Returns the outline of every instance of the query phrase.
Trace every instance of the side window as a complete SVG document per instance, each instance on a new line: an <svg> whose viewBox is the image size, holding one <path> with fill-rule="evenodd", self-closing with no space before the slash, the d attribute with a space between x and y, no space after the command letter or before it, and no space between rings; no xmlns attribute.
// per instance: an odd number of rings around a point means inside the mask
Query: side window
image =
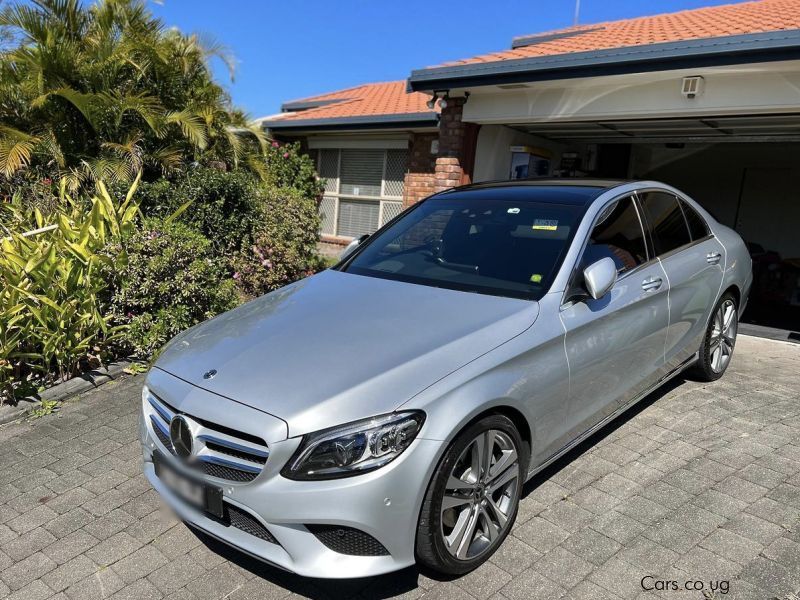
<svg viewBox="0 0 800 600"><path fill-rule="evenodd" d="M681 201L680 203L687 221L692 240L696 240L701 239L710 234L710 232L704 219L699 215L695 209L691 207L688 203Z"/></svg>
<svg viewBox="0 0 800 600"><path fill-rule="evenodd" d="M581 261L581 269L605 257L611 257L617 266L618 272L622 273L635 267L647 261L647 252L640 220L634 202L630 196L617 201L605 208L599 216L590 236Z"/></svg>
<svg viewBox="0 0 800 600"><path fill-rule="evenodd" d="M652 231L656 254L661 255L691 242L690 236L687 224L677 198L673 195L662 192L647 192L642 195L642 202L646 216Z"/></svg>

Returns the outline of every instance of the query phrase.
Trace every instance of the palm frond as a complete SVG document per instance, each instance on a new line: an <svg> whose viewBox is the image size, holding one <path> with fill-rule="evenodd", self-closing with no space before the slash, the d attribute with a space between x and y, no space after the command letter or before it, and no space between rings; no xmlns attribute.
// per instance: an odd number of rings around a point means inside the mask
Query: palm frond
<svg viewBox="0 0 800 600"><path fill-rule="evenodd" d="M66 161L63 151L53 130L49 127L39 136L37 150L49 157L56 163L59 168L64 168Z"/></svg>
<svg viewBox="0 0 800 600"><path fill-rule="evenodd" d="M189 110L185 110L171 112L166 115L165 122L169 124L177 124L180 128L184 136L196 147L201 150L206 149L208 137L204 120Z"/></svg>
<svg viewBox="0 0 800 600"><path fill-rule="evenodd" d="M109 151L120 160L127 162L129 169L133 172L137 172L141 171L143 164L143 151L139 144L142 138L139 132L133 132L122 142L103 142L101 145L102 148Z"/></svg>
<svg viewBox="0 0 800 600"><path fill-rule="evenodd" d="M266 182L269 178L269 171L262 157L256 155L251 153L247 153L244 158L244 161L248 168L256 174L260 180Z"/></svg>
<svg viewBox="0 0 800 600"><path fill-rule="evenodd" d="M91 94L83 93L68 87L58 88L40 95L31 102L32 107L40 107L44 105L50 97L54 96L59 97L65 100L80 112L93 129L97 130L98 126L97 119L98 105L100 97L96 94Z"/></svg>
<svg viewBox="0 0 800 600"><path fill-rule="evenodd" d="M180 148L173 146L165 146L154 150L150 152L146 160L149 164L161 170L165 175L179 168L183 165L183 154Z"/></svg>
<svg viewBox="0 0 800 600"><path fill-rule="evenodd" d="M86 180L86 174L85 170L72 167L68 170L62 172L59 181L59 186L62 190L62 193L68 192L70 193L74 193L79 190Z"/></svg>
<svg viewBox="0 0 800 600"><path fill-rule="evenodd" d="M238 167L239 160L242 153L243 144L238 131L231 128L225 127L223 129L223 133L227 141L230 148L234 167Z"/></svg>
<svg viewBox="0 0 800 600"><path fill-rule="evenodd" d="M250 121L249 120L239 129L244 136L248 134L254 138L258 144L262 154L265 154L269 145L270 141L266 133L259 123Z"/></svg>
<svg viewBox="0 0 800 600"><path fill-rule="evenodd" d="M30 163L32 153L35 147L38 142L38 138L7 126L0 125L0 171L8 178L17 171Z"/></svg>
<svg viewBox="0 0 800 600"><path fill-rule="evenodd" d="M194 41L197 48L206 61L211 58L216 58L223 62L227 69L231 81L234 81L237 67L236 60L230 49L209 34L205 33L196 33L189 37Z"/></svg>
<svg viewBox="0 0 800 600"><path fill-rule="evenodd" d="M119 127L126 112L133 112L139 115L155 133L160 134L162 129L162 121L164 110L159 99L151 95L145 93L135 94L124 94L117 92L101 93L101 96L105 104L113 108L115 115L115 125Z"/></svg>
<svg viewBox="0 0 800 600"><path fill-rule="evenodd" d="M23 39L29 43L42 43L46 41L49 33L48 23L41 11L29 5L21 4L14 4L3 7L0 11L0 26L4 26L10 28L14 34L20 35Z"/></svg>

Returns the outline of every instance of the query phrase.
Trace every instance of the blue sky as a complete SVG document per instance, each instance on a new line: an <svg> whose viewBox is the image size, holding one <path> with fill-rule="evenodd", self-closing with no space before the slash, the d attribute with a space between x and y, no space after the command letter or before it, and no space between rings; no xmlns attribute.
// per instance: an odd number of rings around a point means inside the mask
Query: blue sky
<svg viewBox="0 0 800 600"><path fill-rule="evenodd" d="M231 84L224 65L214 64L215 71L231 92L235 104L255 117L278 112L281 102L374 81L405 79L412 69L486 52L509 48L512 37L572 25L575 0L371 0L226 0L163 0L163 3L150 2L150 7L168 26L176 26L183 31L208 33L231 50L238 62L236 80ZM727 3L732 0L582 0L579 23L583 24Z"/></svg>

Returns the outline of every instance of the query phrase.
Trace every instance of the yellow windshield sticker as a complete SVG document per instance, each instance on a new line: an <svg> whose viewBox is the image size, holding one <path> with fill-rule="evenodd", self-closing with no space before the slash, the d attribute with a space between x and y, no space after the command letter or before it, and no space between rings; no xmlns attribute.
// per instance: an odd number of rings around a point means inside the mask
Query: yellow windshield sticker
<svg viewBox="0 0 800 600"><path fill-rule="evenodd" d="M558 221L556 220L536 219L532 225L532 229L539 230L556 231L558 227Z"/></svg>
<svg viewBox="0 0 800 600"><path fill-rule="evenodd" d="M542 275L540 274L535 274L531 275L530 280L533 283L540 283L542 280Z"/></svg>

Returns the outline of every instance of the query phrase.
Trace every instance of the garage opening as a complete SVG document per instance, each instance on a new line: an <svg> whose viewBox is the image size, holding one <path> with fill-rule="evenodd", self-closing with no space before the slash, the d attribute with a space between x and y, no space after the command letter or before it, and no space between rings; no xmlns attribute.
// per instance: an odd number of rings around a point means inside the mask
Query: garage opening
<svg viewBox="0 0 800 600"><path fill-rule="evenodd" d="M748 244L754 267L754 284L743 322L787 331L786 336L800 341L800 115L769 115L690 119L672 119L526 124L512 126L562 145L564 159L552 169L557 175L654 179L673 185L693 197L722 223L736 230Z"/></svg>

